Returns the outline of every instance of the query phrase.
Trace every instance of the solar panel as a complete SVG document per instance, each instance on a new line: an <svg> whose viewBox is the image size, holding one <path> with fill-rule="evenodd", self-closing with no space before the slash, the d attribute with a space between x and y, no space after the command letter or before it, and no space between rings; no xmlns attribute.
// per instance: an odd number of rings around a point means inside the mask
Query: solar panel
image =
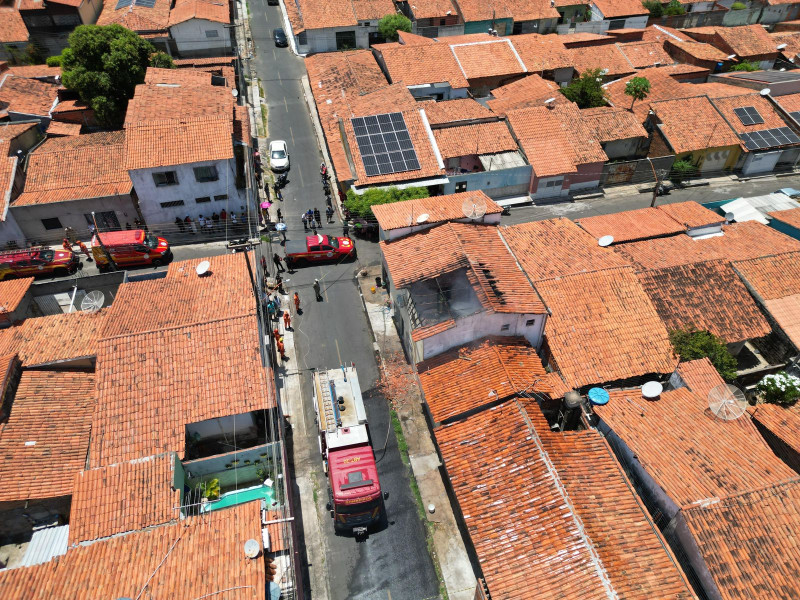
<svg viewBox="0 0 800 600"><path fill-rule="evenodd" d="M353 127L364 167L367 176L374 176L416 170L421 168L402 113L389 113L365 117L352 118L351 123Z"/></svg>
<svg viewBox="0 0 800 600"><path fill-rule="evenodd" d="M792 111L794 112L790 112L790 116L796 120L800 120L800 111Z"/></svg>
<svg viewBox="0 0 800 600"><path fill-rule="evenodd" d="M156 0L135 0L135 5L137 6L149 8L153 8Z"/></svg>
<svg viewBox="0 0 800 600"><path fill-rule="evenodd" d="M118 10L129 6L132 4L132 0L118 0L115 10Z"/></svg>
<svg viewBox="0 0 800 600"><path fill-rule="evenodd" d="M735 108L734 112L743 124L745 125L760 124L765 122L755 107L749 106L747 107Z"/></svg>
<svg viewBox="0 0 800 600"><path fill-rule="evenodd" d="M765 130L739 134L740 139L745 142L745 145L748 150L755 150L800 143L800 136L787 127Z"/></svg>

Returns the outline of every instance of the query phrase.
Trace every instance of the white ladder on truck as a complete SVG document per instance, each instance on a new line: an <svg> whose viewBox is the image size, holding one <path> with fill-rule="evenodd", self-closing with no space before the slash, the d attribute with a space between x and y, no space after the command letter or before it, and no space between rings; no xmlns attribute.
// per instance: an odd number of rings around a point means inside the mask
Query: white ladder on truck
<svg viewBox="0 0 800 600"><path fill-rule="evenodd" d="M334 433L337 428L337 412L334 406L335 401L332 396L330 390L330 384L327 372L319 372L319 380L322 408L324 416L326 429L327 433Z"/></svg>

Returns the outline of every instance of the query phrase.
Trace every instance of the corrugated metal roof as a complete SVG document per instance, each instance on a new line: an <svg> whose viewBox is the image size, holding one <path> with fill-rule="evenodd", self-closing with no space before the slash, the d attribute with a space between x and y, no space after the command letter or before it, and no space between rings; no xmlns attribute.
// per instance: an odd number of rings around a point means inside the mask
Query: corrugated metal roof
<svg viewBox="0 0 800 600"><path fill-rule="evenodd" d="M22 561L21 566L28 567L49 562L53 557L64 555L67 550L69 525L49 527L34 532Z"/></svg>

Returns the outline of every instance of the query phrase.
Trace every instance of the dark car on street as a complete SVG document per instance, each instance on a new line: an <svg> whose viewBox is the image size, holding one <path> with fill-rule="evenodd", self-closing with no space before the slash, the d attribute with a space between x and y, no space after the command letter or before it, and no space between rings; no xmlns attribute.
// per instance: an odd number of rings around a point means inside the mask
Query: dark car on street
<svg viewBox="0 0 800 600"><path fill-rule="evenodd" d="M274 42L276 47L288 47L288 41L285 33L282 28L277 28L273 30L273 34Z"/></svg>

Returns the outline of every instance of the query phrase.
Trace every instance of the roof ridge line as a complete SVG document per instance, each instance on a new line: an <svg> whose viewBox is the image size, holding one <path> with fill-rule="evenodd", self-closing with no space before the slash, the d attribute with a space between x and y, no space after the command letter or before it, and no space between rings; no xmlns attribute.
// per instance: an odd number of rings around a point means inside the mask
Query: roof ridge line
<svg viewBox="0 0 800 600"><path fill-rule="evenodd" d="M596 573L605 589L606 597L610 600L618 600L619 596L613 586L609 574L604 565L594 544L586 531L582 520L575 510L568 493L555 466L552 462L547 452L543 446L541 438L532 423L526 410L516 397L514 401L525 423L531 437L537 448L557 490L568 509L574 523L577 527L579 535L585 545Z"/></svg>
<svg viewBox="0 0 800 600"><path fill-rule="evenodd" d="M211 324L225 321L245 318L256 314L255 308L252 312L244 313L237 315L230 315L211 320L188 323L170 326L149 330L132 332L105 337L101 337L98 341L100 342L113 340L124 337L145 335L165 331L169 331L191 327Z"/></svg>
<svg viewBox="0 0 800 600"><path fill-rule="evenodd" d="M703 509L716 506L727 500L736 500L746 495L761 492L769 489L800 484L800 476L788 479L777 482L769 483L762 486L745 490L735 494L725 495L727 496L702 499L682 506L678 510L683 511L699 509Z"/></svg>

